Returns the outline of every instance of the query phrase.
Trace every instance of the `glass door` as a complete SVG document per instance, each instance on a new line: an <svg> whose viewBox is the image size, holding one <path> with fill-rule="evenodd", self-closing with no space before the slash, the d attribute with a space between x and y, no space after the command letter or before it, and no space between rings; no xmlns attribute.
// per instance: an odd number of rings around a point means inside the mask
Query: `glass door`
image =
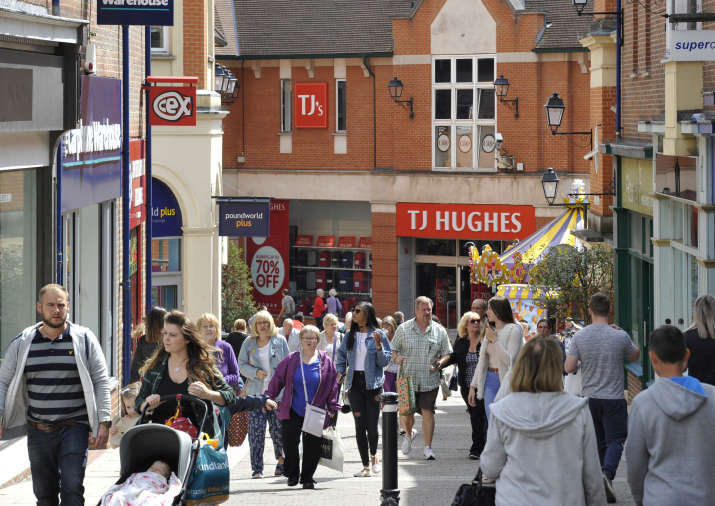
<svg viewBox="0 0 715 506"><path fill-rule="evenodd" d="M458 324L457 303L457 267L440 266L436 264L426 264L416 263L416 296L428 296L433 302L433 313L446 329L456 329Z"/></svg>

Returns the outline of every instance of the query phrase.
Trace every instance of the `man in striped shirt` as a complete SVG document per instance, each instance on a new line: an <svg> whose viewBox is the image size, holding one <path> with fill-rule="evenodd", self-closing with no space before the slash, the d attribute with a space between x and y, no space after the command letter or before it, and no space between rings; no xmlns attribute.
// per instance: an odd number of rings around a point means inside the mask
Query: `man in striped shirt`
<svg viewBox="0 0 715 506"><path fill-rule="evenodd" d="M0 370L0 438L9 439L27 434L34 493L39 505L57 505L59 496L63 506L82 506L84 502L84 479L90 432L95 435L95 446L101 448L106 444L111 417L111 411L106 364L98 341L90 330L74 325L67 321L69 306L66 289L59 285L47 285L40 290L37 311L42 314L42 323L28 328L12 343Z"/></svg>

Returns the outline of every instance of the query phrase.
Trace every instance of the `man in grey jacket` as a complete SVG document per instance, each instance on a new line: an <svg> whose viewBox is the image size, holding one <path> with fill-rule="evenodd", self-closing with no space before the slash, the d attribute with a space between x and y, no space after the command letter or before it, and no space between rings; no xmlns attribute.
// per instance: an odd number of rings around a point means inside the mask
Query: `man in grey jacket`
<svg viewBox="0 0 715 506"><path fill-rule="evenodd" d="M58 505L58 494L63 506L82 506L84 502L84 479L89 442L88 433L93 432L95 447L101 448L106 444L111 423L111 409L108 377L104 357L97 339L89 329L75 325L67 321L69 306L67 290L60 285L50 284L40 289L37 310L42 316L42 323L26 328L11 344L0 369L0 439L7 440L27 435L28 447L34 492L39 506Z"/></svg>
<svg viewBox="0 0 715 506"><path fill-rule="evenodd" d="M654 369L660 378L649 388L634 398L630 414L628 443L625 449L629 483L634 501L639 506L687 504L692 505L712 504L715 496L715 482L712 478L712 466L715 453L715 437L712 430L712 424L715 419L715 387L701 383L693 377L682 377L690 355L682 332L676 326L664 325L654 331L649 340L651 361Z"/></svg>

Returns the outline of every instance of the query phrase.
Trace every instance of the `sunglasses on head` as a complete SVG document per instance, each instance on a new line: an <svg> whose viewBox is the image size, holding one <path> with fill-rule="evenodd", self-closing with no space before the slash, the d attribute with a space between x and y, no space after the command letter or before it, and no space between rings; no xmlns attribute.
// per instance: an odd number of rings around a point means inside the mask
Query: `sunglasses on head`
<svg viewBox="0 0 715 506"><path fill-rule="evenodd" d="M473 324L476 323L480 323L480 319L471 319L470 318L469 323Z"/></svg>
<svg viewBox="0 0 715 506"><path fill-rule="evenodd" d="M359 308L353 309L353 314L359 314L363 311Z"/></svg>

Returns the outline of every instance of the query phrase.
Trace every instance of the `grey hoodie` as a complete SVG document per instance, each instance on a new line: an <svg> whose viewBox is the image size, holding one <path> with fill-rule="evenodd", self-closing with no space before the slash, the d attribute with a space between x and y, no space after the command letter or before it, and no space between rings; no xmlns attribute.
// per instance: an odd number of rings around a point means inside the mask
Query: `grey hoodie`
<svg viewBox="0 0 715 506"><path fill-rule="evenodd" d="M701 505L712 504L715 500L715 481L712 475L715 462L715 434L712 429L715 418L715 387L707 384L701 384L706 396L696 393L666 378L660 378L654 385L637 395L633 401L629 418L628 441L625 449L629 483L635 503L639 505Z"/></svg>
<svg viewBox="0 0 715 506"><path fill-rule="evenodd" d="M594 428L587 400L562 392L548 392L533 394L525 391L510 394L490 407L491 415L486 446L481 456L481 469L485 476L496 479L496 505L544 505L555 506L604 505L606 500Z"/></svg>

